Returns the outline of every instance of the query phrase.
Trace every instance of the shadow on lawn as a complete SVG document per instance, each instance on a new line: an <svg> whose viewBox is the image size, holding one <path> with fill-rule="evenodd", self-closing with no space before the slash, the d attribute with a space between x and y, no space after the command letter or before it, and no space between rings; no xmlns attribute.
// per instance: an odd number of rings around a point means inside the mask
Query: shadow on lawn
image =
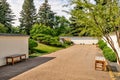
<svg viewBox="0 0 120 80"><path fill-rule="evenodd" d="M43 55L48 54L48 52L46 51L41 50L37 49L33 49L32 55L31 53L29 56L29 58L33 58Z"/></svg>
<svg viewBox="0 0 120 80"><path fill-rule="evenodd" d="M20 74L31 69L40 65L44 63L49 61L50 60L54 59L56 57L35 57L37 58L32 58L22 62L17 63L13 65L9 65L0 67L0 80L7 80Z"/></svg>
<svg viewBox="0 0 120 80"><path fill-rule="evenodd" d="M48 53L48 51L41 50L37 49L34 49L34 52L41 53Z"/></svg>

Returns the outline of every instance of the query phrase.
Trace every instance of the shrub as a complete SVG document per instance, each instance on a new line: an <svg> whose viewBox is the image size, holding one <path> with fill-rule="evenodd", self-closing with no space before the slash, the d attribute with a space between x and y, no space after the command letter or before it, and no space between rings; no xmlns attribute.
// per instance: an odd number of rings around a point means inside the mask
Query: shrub
<svg viewBox="0 0 120 80"><path fill-rule="evenodd" d="M100 48L103 50L105 46L106 48L107 45L103 40L98 42Z"/></svg>
<svg viewBox="0 0 120 80"><path fill-rule="evenodd" d="M112 51L112 49L106 46L105 48L104 46L103 53L105 57L105 58L112 62L116 62L117 60L115 53Z"/></svg>
<svg viewBox="0 0 120 80"><path fill-rule="evenodd" d="M99 40L98 43L98 45L104 42L103 40Z"/></svg>
<svg viewBox="0 0 120 80"><path fill-rule="evenodd" d="M71 41L66 41L65 39L64 44L70 45L74 43Z"/></svg>
<svg viewBox="0 0 120 80"><path fill-rule="evenodd" d="M112 62L116 62L117 60L115 53L114 51L113 53L113 50L107 46L107 45L103 40L99 40L98 44L101 49L103 50L103 54L105 57L107 59Z"/></svg>
<svg viewBox="0 0 120 80"><path fill-rule="evenodd" d="M29 39L29 49L30 53L33 53L34 51L34 47L37 47L38 45L38 43L32 39Z"/></svg>
<svg viewBox="0 0 120 80"><path fill-rule="evenodd" d="M110 52L113 50L107 46L105 48L104 46L103 53Z"/></svg>
<svg viewBox="0 0 120 80"><path fill-rule="evenodd" d="M49 35L42 34L38 34L32 37L32 38L36 40L41 43L42 43L53 46L60 47L64 47L64 46L60 41L59 43L59 38L58 37L54 37Z"/></svg>

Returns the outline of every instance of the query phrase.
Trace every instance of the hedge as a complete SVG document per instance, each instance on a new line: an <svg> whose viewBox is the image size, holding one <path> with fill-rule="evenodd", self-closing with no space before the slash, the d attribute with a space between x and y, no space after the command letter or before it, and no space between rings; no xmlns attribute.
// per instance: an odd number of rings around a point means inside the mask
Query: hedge
<svg viewBox="0 0 120 80"><path fill-rule="evenodd" d="M112 62L116 62L117 60L115 53L112 49L108 47L106 43L102 40L99 40L98 44L100 49L101 48L103 50L103 54L107 60L111 61Z"/></svg>

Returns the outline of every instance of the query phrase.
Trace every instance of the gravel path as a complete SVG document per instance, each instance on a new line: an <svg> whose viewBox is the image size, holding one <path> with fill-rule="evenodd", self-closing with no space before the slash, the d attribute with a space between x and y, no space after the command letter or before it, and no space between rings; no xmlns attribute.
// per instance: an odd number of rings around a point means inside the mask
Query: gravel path
<svg viewBox="0 0 120 80"><path fill-rule="evenodd" d="M12 80L111 80L108 72L96 70L94 69L94 65L95 59L94 61L95 56L98 51L98 50L95 45L74 45L74 46L55 52L54 53L43 56L41 57L55 57L55 58L45 63L34 68L19 75L11 79Z"/></svg>

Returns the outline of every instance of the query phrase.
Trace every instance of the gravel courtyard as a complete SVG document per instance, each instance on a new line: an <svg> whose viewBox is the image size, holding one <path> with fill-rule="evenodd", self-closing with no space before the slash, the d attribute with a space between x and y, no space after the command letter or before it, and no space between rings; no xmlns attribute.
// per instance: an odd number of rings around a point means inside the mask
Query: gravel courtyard
<svg viewBox="0 0 120 80"><path fill-rule="evenodd" d="M31 69L15 77L11 78L11 80L111 80L108 72L106 71L95 70L94 66L96 53L98 53L98 50L95 45L75 45L73 46L72 46L68 48L55 52L54 53L42 56L43 57L55 57L55 58L49 61L44 63L45 64L38 65L38 66ZM29 64L35 64L33 63L35 62L31 63Z"/></svg>

